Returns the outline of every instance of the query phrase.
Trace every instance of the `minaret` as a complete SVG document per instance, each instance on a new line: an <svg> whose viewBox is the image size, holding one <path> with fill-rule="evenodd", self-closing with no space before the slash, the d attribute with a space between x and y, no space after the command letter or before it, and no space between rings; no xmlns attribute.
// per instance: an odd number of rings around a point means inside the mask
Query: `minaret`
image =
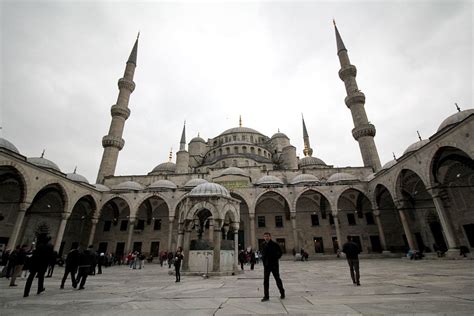
<svg viewBox="0 0 474 316"><path fill-rule="evenodd" d="M333 21L335 29L337 46L337 52L341 67L339 71L339 76L345 85L347 96L345 99L345 103L351 112L355 128L352 131L353 136L357 142L358 141L363 161L365 167L372 167L374 171L378 171L381 167L380 161L374 139L376 132L375 126L369 123L364 107L365 101L365 96L358 88L356 78L357 71L355 66L350 64L350 61L345 47L336 25L335 21Z"/></svg>
<svg viewBox="0 0 474 316"><path fill-rule="evenodd" d="M102 140L102 144L104 150L97 178L97 183L104 183L104 177L113 176L115 171L119 152L124 146L125 142L122 138L125 122L130 115L130 111L128 107L130 95L135 90L135 84L133 80L136 65L139 34L138 35L126 65L124 76L118 81L119 93L116 104L111 107L111 113L112 119L108 135L104 136Z"/></svg>
<svg viewBox="0 0 474 316"><path fill-rule="evenodd" d="M185 145L186 147L186 141L185 132L186 122L184 122L184 124L181 138L180 143L180 149L176 154L176 173L182 174L184 173L188 173L189 171L189 154L186 150Z"/></svg>
<svg viewBox="0 0 474 316"><path fill-rule="evenodd" d="M303 136L304 144L304 148L303 152L305 156L305 157L310 156L311 158L313 151L313 150L310 145L309 136L306 127L303 115L302 113Z"/></svg>

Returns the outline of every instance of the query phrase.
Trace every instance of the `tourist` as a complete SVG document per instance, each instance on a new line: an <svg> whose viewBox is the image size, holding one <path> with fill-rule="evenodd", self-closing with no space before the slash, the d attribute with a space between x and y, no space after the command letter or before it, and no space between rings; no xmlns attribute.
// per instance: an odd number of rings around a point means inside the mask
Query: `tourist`
<svg viewBox="0 0 474 316"><path fill-rule="evenodd" d="M241 250L238 255L238 260L240 264L242 272L244 269L244 262L245 264L246 256L244 250Z"/></svg>
<svg viewBox="0 0 474 316"><path fill-rule="evenodd" d="M184 257L182 253L182 249L183 248L179 247L174 258L175 273L176 277L176 281L174 282L180 282L180 273L181 263Z"/></svg>
<svg viewBox="0 0 474 316"><path fill-rule="evenodd" d="M36 275L38 278L38 286L37 295L45 291L44 284L44 276L46 272L48 265L50 259L53 254L53 248L50 242L50 238L46 233L41 233L37 235L37 242L36 247L32 255L30 267L30 273L27 279L24 290L24 297L28 297L32 283Z"/></svg>
<svg viewBox="0 0 474 316"><path fill-rule="evenodd" d="M251 270L254 270L254 266L256 262L256 254L250 247L248 253L249 253L249 257L251 268Z"/></svg>
<svg viewBox="0 0 474 316"><path fill-rule="evenodd" d="M18 245L15 250L10 256L10 260L12 260L12 264L14 267L14 269L11 275L10 284L10 286L18 286L15 283L16 278L21 275L23 267L25 262L26 256L26 244L21 247Z"/></svg>
<svg viewBox="0 0 474 316"><path fill-rule="evenodd" d="M345 253L347 261L349 265L351 278L353 282L354 285L360 286L359 260L358 256L360 252L360 250L359 245L352 241L352 240L350 236L347 237L347 242L343 245L342 252Z"/></svg>
<svg viewBox="0 0 474 316"><path fill-rule="evenodd" d="M64 289L64 285L69 273L71 276L72 285L75 289L77 287L76 274L78 268L79 262L79 257L80 255L77 246L73 246L69 253L68 254L65 262L66 264L64 274L61 282L60 289Z"/></svg>
<svg viewBox="0 0 474 316"><path fill-rule="evenodd" d="M47 278L52 277L54 271L54 267L55 267L58 254L56 251L53 251L53 252L49 260L48 267L48 271L46 276Z"/></svg>
<svg viewBox="0 0 474 316"><path fill-rule="evenodd" d="M173 260L174 256L172 251L169 251L167 255L167 262L170 270L172 263L173 265Z"/></svg>
<svg viewBox="0 0 474 316"><path fill-rule="evenodd" d="M105 266L107 262L107 260L105 256L105 253L101 252L98 259L98 265L97 263L98 269L97 274L102 274L102 266Z"/></svg>
<svg viewBox="0 0 474 316"><path fill-rule="evenodd" d="M279 245L272 240L270 232L265 232L263 236L265 241L262 245L262 260L264 268L264 296L261 301L264 302L269 300L269 281L270 273L272 273L275 279L276 283L281 295L280 298L283 299L285 298L285 292L279 272L279 260L282 255L282 251Z"/></svg>
<svg viewBox="0 0 474 316"><path fill-rule="evenodd" d="M88 276L91 272L91 271L94 259L93 248L92 244L79 255L78 276L76 283L76 284L79 283L79 290L83 290L86 281Z"/></svg>

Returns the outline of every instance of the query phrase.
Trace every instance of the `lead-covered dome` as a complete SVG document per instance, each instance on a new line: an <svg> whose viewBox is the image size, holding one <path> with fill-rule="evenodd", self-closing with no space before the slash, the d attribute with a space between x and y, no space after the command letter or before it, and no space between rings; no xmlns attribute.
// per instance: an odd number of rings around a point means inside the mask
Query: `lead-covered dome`
<svg viewBox="0 0 474 316"><path fill-rule="evenodd" d="M284 184L283 181L275 176L267 175L266 175L262 177L255 183L258 186L280 186Z"/></svg>
<svg viewBox="0 0 474 316"><path fill-rule="evenodd" d="M311 174L300 174L293 178L290 182L290 184L294 185L303 184L316 184L320 182L320 180L315 176Z"/></svg>
<svg viewBox="0 0 474 316"><path fill-rule="evenodd" d="M261 136L261 133L253 129L245 127L234 127L223 132L218 136L220 136L228 134L241 133L249 133L260 134Z"/></svg>
<svg viewBox="0 0 474 316"><path fill-rule="evenodd" d="M66 176L69 179L73 181L85 183L89 184L89 181L85 177L81 175L76 173L77 172L72 172L74 173L67 173Z"/></svg>
<svg viewBox="0 0 474 316"><path fill-rule="evenodd" d="M422 147L428 143L429 143L429 141L428 139L425 139L421 140L412 144L405 150L403 154L407 154L411 152L417 151L418 149Z"/></svg>
<svg viewBox="0 0 474 316"><path fill-rule="evenodd" d="M232 175L237 175L244 176L248 177L248 174L243 170L237 167L231 167L224 169L219 176Z"/></svg>
<svg viewBox="0 0 474 316"><path fill-rule="evenodd" d="M134 181L126 181L112 187L112 190L116 190L133 191L140 191L144 189L144 187L140 184Z"/></svg>
<svg viewBox="0 0 474 316"><path fill-rule="evenodd" d="M103 192L110 191L110 188L102 184L94 184L93 186L99 191Z"/></svg>
<svg viewBox="0 0 474 316"><path fill-rule="evenodd" d="M450 116L443 121L440 125L437 131L439 132L440 131L447 127L458 123L462 121L472 114L474 114L474 109L467 109L469 110L464 110L456 113Z"/></svg>
<svg viewBox="0 0 474 316"><path fill-rule="evenodd" d="M336 173L330 176L327 180L328 183L333 183L343 181L353 181L358 179L353 175L346 173L340 172L342 173Z"/></svg>
<svg viewBox="0 0 474 316"><path fill-rule="evenodd" d="M199 136L192 138L190 142L190 143L197 142L206 143L204 139Z"/></svg>
<svg viewBox="0 0 474 316"><path fill-rule="evenodd" d="M389 169L397 163L397 160L393 159L382 166L381 170Z"/></svg>
<svg viewBox="0 0 474 316"><path fill-rule="evenodd" d="M148 189L153 190L173 190L177 189L177 186L172 181L163 179L154 182L148 186Z"/></svg>
<svg viewBox="0 0 474 316"><path fill-rule="evenodd" d="M43 157L29 157L31 158L27 158L27 161L39 167L40 167L57 171L61 172L61 171L57 164L56 164L50 160L47 159Z"/></svg>
<svg viewBox="0 0 474 316"><path fill-rule="evenodd" d="M176 164L172 162L166 162L158 165L149 173L152 174L174 174L176 169Z"/></svg>
<svg viewBox="0 0 474 316"><path fill-rule="evenodd" d="M282 138L288 139L289 140L288 136L286 134L279 132L277 133L276 133L273 135L272 135L271 139Z"/></svg>
<svg viewBox="0 0 474 316"><path fill-rule="evenodd" d="M231 197L227 189L221 185L220 185L216 183L211 183L207 182L205 183L199 184L199 185L192 189L188 195L190 196L199 197L205 197L216 196Z"/></svg>
<svg viewBox="0 0 474 316"><path fill-rule="evenodd" d="M16 146L12 143L5 139L0 137L0 148L3 148L9 150L18 154L20 154L20 153Z"/></svg>
<svg viewBox="0 0 474 316"><path fill-rule="evenodd" d="M184 187L189 189L197 186L204 183L208 183L208 181L204 179L199 178L195 178L190 180L184 185Z"/></svg>
<svg viewBox="0 0 474 316"><path fill-rule="evenodd" d="M323 167L327 166L325 163L325 162L318 158L316 157L309 156L299 159L298 164L299 168L302 169L311 167L315 167L320 166L320 167L325 166Z"/></svg>

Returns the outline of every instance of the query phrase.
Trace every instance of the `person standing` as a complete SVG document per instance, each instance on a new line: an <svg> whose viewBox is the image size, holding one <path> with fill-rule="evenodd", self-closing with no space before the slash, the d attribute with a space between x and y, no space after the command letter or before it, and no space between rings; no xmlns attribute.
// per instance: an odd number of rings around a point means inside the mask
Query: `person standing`
<svg viewBox="0 0 474 316"><path fill-rule="evenodd" d="M169 251L167 255L167 262L170 270L172 263L173 265L173 257L174 259L173 252L171 251Z"/></svg>
<svg viewBox="0 0 474 316"><path fill-rule="evenodd" d="M79 257L78 274L78 278L76 282L76 284L80 282L78 290L83 290L84 288L85 283L88 276L90 274L94 259L94 255L92 251L93 246L91 244L88 249L86 249L81 253Z"/></svg>
<svg viewBox="0 0 474 316"><path fill-rule="evenodd" d="M33 253L31 258L30 273L27 279L24 290L24 297L28 297L32 283L36 275L38 278L38 286L37 295L45 291L44 284L44 276L48 267L49 260L53 254L53 247L50 242L49 242L51 238L46 234L42 233L43 234L38 234L36 247Z"/></svg>
<svg viewBox="0 0 474 316"><path fill-rule="evenodd" d="M184 257L182 253L182 249L180 248L178 248L178 249L175 256L174 261L175 270L176 280L175 282L180 282L180 273L181 263Z"/></svg>
<svg viewBox="0 0 474 316"><path fill-rule="evenodd" d="M47 278L52 277L54 271L54 267L55 267L58 255L59 254L55 251L54 250L50 258L49 259L47 275L46 276Z"/></svg>
<svg viewBox="0 0 474 316"><path fill-rule="evenodd" d="M14 269L10 279L10 286L18 286L15 283L16 278L21 275L22 271L26 258L26 245L21 246L23 247L17 246L17 247L10 257L13 261ZM13 253L15 253L15 256L13 256Z"/></svg>
<svg viewBox="0 0 474 316"><path fill-rule="evenodd" d="M260 301L264 302L269 300L269 281L270 273L272 273L276 282L278 288L280 292L280 298L283 299L285 298L285 292L279 272L279 260L282 256L282 252L280 246L271 239L271 235L269 232L265 232L263 235L265 241L262 245L262 261L264 268L264 296Z"/></svg>
<svg viewBox="0 0 474 316"><path fill-rule="evenodd" d="M238 255L238 260L240 264L242 272L244 269L244 262L245 264L246 256L244 250L241 250Z"/></svg>
<svg viewBox="0 0 474 316"><path fill-rule="evenodd" d="M251 270L254 270L254 266L256 262L256 258L255 253L250 247L249 253L249 257L251 268Z"/></svg>
<svg viewBox="0 0 474 316"><path fill-rule="evenodd" d="M360 252L360 250L359 245L352 241L352 240L350 236L347 237L347 242L343 245L342 252L346 253L346 257L350 270L350 274L354 285L360 286L359 260L358 256Z"/></svg>
<svg viewBox="0 0 474 316"><path fill-rule="evenodd" d="M75 247L71 249L66 258L66 265L63 277L61 282L60 289L64 289L64 285L68 275L69 273L71 276L72 285L75 289L77 286L76 277L75 277L77 269L78 269L79 261L79 252L77 248L77 246L75 246Z"/></svg>

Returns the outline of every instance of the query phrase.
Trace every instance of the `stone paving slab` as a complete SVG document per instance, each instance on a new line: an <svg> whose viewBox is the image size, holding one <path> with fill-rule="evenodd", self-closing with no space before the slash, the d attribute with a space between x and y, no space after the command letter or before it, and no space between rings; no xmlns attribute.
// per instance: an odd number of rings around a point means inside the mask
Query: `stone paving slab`
<svg viewBox="0 0 474 316"><path fill-rule="evenodd" d="M270 280L270 302L259 302L263 295L263 268L258 264L253 272L246 267L245 273L234 276L211 277L207 279L197 276L183 276L181 283L175 283L173 276L168 275L168 268L152 264L141 270L132 270L124 265L105 269L103 274L89 277L84 291L74 290L68 282L64 290L58 289L64 269L57 266L54 277L45 279L46 292L36 296L36 280L28 298L22 297L25 278L18 278L19 287L9 287L7 279L0 279L0 315L33 315L37 316L48 315L220 315L354 315L408 314L472 315L474 310L474 260L410 261L398 259L361 259L361 287L352 286L346 260L332 260L301 262L282 261L280 269L286 292L286 299L281 300L273 279Z"/></svg>

